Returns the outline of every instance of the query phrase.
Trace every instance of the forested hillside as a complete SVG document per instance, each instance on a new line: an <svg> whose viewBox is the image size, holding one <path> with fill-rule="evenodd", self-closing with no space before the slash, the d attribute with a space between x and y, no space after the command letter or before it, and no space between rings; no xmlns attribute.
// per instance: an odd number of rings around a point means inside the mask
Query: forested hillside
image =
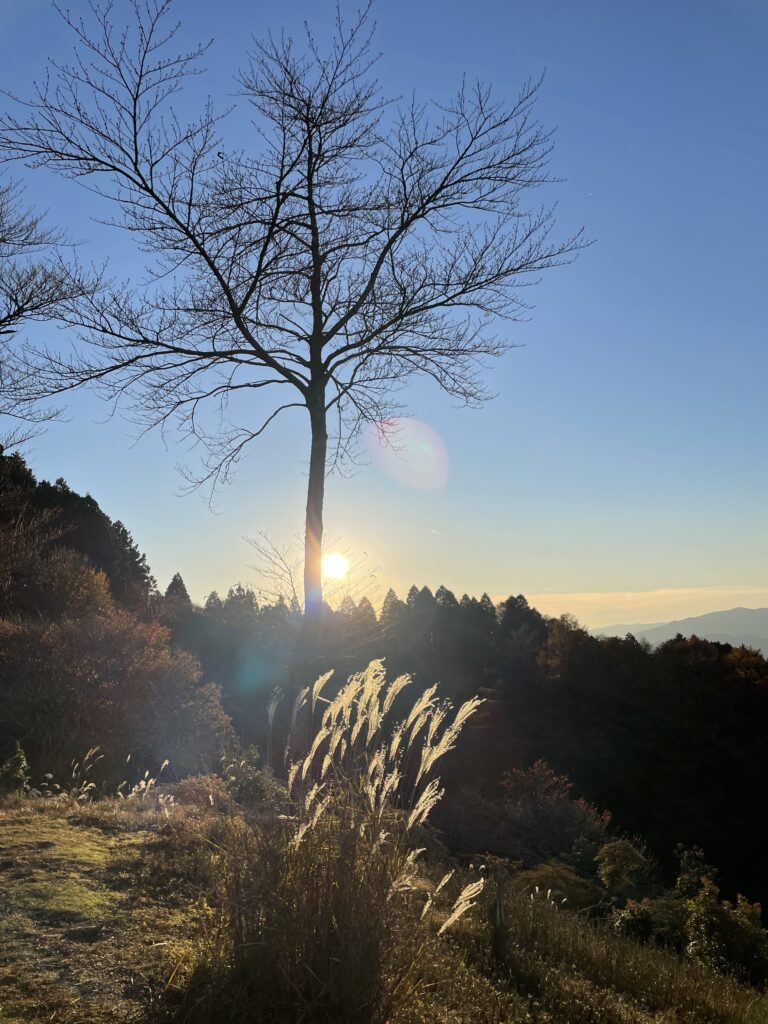
<svg viewBox="0 0 768 1024"><path fill-rule="evenodd" d="M720 869L725 890L768 902L768 873L762 853L762 782L768 769L768 663L758 651L679 636L653 648L632 638L595 638L570 618L545 619L518 594L496 606L487 596L457 598L442 586L434 592L413 586L403 602L390 591L378 615L365 597L326 614L321 667L347 671L364 665L372 657L384 657L393 672L411 671L423 688L439 681L444 692L458 700L480 692L488 701L464 740L466 751L449 769L483 792L495 792L505 772L527 767L541 758L573 781L577 793L601 808L609 809L618 828L643 837L662 865L671 869L675 845L699 846ZM264 744L264 708L275 687L291 690L291 655L299 636L300 620L285 604L259 606L253 591L235 585L223 600L213 593L201 609L186 601L168 597L160 613L175 639L199 658L207 677L222 684L224 704L244 741Z"/></svg>

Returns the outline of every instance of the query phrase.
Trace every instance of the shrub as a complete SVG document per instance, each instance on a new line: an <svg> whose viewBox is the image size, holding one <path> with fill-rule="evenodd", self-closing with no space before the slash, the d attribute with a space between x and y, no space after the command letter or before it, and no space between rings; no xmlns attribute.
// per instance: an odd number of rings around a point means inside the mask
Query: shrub
<svg viewBox="0 0 768 1024"><path fill-rule="evenodd" d="M665 894L656 898L646 898L639 900L629 899L623 907L614 909L611 920L614 930L618 933L646 943L661 945L680 953L684 951L685 939L686 911L684 902L672 894Z"/></svg>
<svg viewBox="0 0 768 1024"><path fill-rule="evenodd" d="M8 795L25 792L29 787L30 775L26 755L17 740L14 753L4 762L0 766L0 795Z"/></svg>
<svg viewBox="0 0 768 1024"><path fill-rule="evenodd" d="M68 548L51 546L57 536L50 513L20 517L10 523L0 524L0 616L27 616L50 618L66 615L72 617L108 609L112 604L106 574L94 569L82 555Z"/></svg>
<svg viewBox="0 0 768 1024"><path fill-rule="evenodd" d="M231 795L237 803L249 808L267 813L272 812L277 813L286 812L288 808L288 796L284 783L277 779L272 770L262 764L259 749L254 746L249 746L242 750L222 759L222 769Z"/></svg>
<svg viewBox="0 0 768 1024"><path fill-rule="evenodd" d="M37 772L54 772L58 781L69 774L69 765L87 748L98 745L106 757L99 771L114 786L123 780L126 755L133 754L133 762L155 771L166 758L178 775L213 769L230 734L229 721L221 706L218 688L202 682L200 667L192 656L171 647L167 630L157 623L137 621L131 614L112 608L106 613L48 622L36 620L0 621L0 734L23 735L28 755Z"/></svg>
<svg viewBox="0 0 768 1024"><path fill-rule="evenodd" d="M439 824L455 847L468 854L487 853L507 858L527 868L566 854L578 843L596 848L605 842L610 817L586 802L572 797L570 780L557 774L543 761L537 761L532 767L504 774L500 795L493 798L467 786L440 808Z"/></svg>
<svg viewBox="0 0 768 1024"><path fill-rule="evenodd" d="M718 888L711 879L707 879L696 896L686 902L687 918L685 923L686 953L690 958L716 969L733 973L752 984L765 985L768 980L768 935L761 923L761 909L759 904L750 904L743 896L738 896L736 904L720 900Z"/></svg>
<svg viewBox="0 0 768 1024"><path fill-rule="evenodd" d="M555 859L531 869L517 873L512 879L511 889L515 893L530 895L538 891L551 893L556 902L564 901L571 910L591 910L596 907L604 896L604 892L594 879L585 877L570 865L559 860Z"/></svg>
<svg viewBox="0 0 768 1024"><path fill-rule="evenodd" d="M173 797L174 802L182 806L194 807L198 809L211 809L224 812L232 810L233 804L232 795L225 779L217 774L205 774L191 775L175 783L165 786L163 790Z"/></svg>
<svg viewBox="0 0 768 1024"><path fill-rule="evenodd" d="M675 887L654 899L630 900L623 909L614 911L612 920L615 931L633 938L666 946L711 969L734 975L754 985L765 986L768 981L768 933L762 926L760 904L751 904L743 896L738 896L735 904L720 898L713 868L705 863L701 850L679 847L680 870Z"/></svg>
<svg viewBox="0 0 768 1024"><path fill-rule="evenodd" d="M647 859L641 850L634 844L622 838L611 841L602 846L595 856L598 877L612 897L625 896L635 885L639 876L647 869Z"/></svg>

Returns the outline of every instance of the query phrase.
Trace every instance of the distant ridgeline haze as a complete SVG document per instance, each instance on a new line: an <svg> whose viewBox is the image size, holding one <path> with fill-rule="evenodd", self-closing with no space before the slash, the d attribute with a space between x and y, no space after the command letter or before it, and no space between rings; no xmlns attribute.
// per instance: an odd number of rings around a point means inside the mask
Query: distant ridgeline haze
<svg viewBox="0 0 768 1024"><path fill-rule="evenodd" d="M665 623L635 624L605 626L591 630L593 636L625 636L630 633L639 640L646 640L655 646L680 634L737 646L745 645L759 649L764 655L768 655L768 608L753 609L738 607L733 609L714 612Z"/></svg>

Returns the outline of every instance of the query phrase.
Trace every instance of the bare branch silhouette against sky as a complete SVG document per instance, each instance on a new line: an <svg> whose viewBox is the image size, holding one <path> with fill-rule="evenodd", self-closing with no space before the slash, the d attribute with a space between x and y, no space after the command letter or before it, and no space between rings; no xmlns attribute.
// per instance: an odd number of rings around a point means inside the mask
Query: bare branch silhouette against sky
<svg viewBox="0 0 768 1024"><path fill-rule="evenodd" d="M132 4L132 25L117 25L112 4L96 4L88 22L61 12L78 43L74 64L55 64L34 97L0 120L2 144L10 155L83 181L119 209L121 226L134 234L151 258L147 285L108 283L68 307L65 319L86 342L72 358L50 349L29 356L51 393L92 382L117 403L127 396L145 427L179 425L208 451L203 471L194 482L215 486L226 480L248 445L288 409L307 409L311 436L306 522L304 590L306 612L320 609L324 486L328 467L347 457L362 424L376 423L381 431L398 408L393 396L413 374L426 375L462 404L477 405L489 396L477 370L508 347L497 322L515 320L527 309L519 291L543 271L568 261L582 245L581 233L562 240L553 238L553 209L531 202L537 187L546 182L551 139L532 116L538 81L527 81L510 103L496 99L487 85L463 83L453 100L444 105L388 102L374 80L369 10L346 25L338 14L331 49L322 53L309 29L301 52L285 35L256 42L238 84L253 117L251 144L237 151L224 148L220 116L210 101L189 124L176 117L172 100L199 71L204 45L178 55L173 48L172 0ZM275 395L268 405L253 400L266 389Z"/></svg>

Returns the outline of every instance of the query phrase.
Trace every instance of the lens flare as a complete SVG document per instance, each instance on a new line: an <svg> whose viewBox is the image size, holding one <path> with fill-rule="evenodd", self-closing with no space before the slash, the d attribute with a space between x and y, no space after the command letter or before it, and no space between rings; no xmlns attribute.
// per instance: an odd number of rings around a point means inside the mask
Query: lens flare
<svg viewBox="0 0 768 1024"><path fill-rule="evenodd" d="M385 472L402 485L418 490L440 490L447 484L449 461L446 446L437 432L427 424L415 418L403 417L389 420L371 429L368 434L368 447L374 460ZM383 441L382 434L387 435Z"/></svg>
<svg viewBox="0 0 768 1024"><path fill-rule="evenodd" d="M329 553L323 556L322 563L322 569L324 577L328 579L340 579L345 577L349 571L349 563L346 557L338 553Z"/></svg>

